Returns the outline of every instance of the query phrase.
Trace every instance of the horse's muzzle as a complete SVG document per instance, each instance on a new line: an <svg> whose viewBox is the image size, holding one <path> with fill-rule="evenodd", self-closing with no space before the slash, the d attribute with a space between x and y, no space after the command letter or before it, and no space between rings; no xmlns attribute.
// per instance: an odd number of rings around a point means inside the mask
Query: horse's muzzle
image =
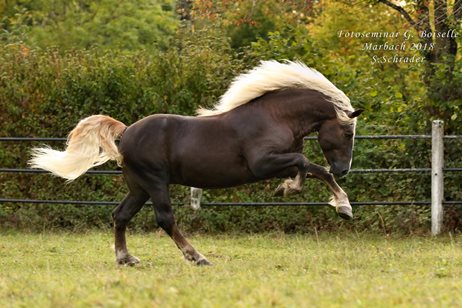
<svg viewBox="0 0 462 308"><path fill-rule="evenodd" d="M349 169L335 170L331 167L329 171L331 173L337 178L341 178L345 176L349 173Z"/></svg>

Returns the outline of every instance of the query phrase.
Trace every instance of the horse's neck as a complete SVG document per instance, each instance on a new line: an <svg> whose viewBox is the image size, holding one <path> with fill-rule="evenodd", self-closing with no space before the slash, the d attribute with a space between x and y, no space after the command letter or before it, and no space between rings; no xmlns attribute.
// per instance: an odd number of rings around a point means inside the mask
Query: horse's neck
<svg viewBox="0 0 462 308"><path fill-rule="evenodd" d="M280 101L271 103L273 108L277 109L276 113L278 114L280 118L287 122L291 128L296 138L301 138L314 131L325 121L337 117L332 103L329 102L325 96L315 91L303 89L295 89L290 93L288 89L286 97L280 97Z"/></svg>

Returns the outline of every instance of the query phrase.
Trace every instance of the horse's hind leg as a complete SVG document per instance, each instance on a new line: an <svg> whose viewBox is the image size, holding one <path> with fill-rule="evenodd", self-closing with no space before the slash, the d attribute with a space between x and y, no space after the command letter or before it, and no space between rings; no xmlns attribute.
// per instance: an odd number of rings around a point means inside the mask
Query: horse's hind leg
<svg viewBox="0 0 462 308"><path fill-rule="evenodd" d="M291 180L291 178L287 179L277 187L274 193L275 196L282 196L287 197L288 195L301 193L302 189L306 176L306 172L298 172L295 178Z"/></svg>
<svg viewBox="0 0 462 308"><path fill-rule="evenodd" d="M162 185L162 186L153 188L150 193L156 215L156 219L158 224L174 241L177 246L182 252L186 260L194 262L198 265L212 265L203 255L196 251L192 245L187 241L178 228L174 218L169 198L168 187Z"/></svg>
<svg viewBox="0 0 462 308"><path fill-rule="evenodd" d="M125 233L127 225L130 220L142 207L149 197L148 194L141 190L130 191L118 207L113 211L112 216L114 221L115 243L116 262L121 265L128 265L132 266L140 262L138 258L129 254L128 250L127 250Z"/></svg>

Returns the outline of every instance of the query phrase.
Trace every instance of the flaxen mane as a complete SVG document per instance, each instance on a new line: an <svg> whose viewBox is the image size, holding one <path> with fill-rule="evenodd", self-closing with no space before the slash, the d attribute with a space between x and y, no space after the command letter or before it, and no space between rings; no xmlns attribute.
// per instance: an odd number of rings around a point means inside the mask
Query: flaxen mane
<svg viewBox="0 0 462 308"><path fill-rule="evenodd" d="M262 61L260 65L249 71L236 77L229 88L216 105L211 109L198 109L198 116L208 116L222 114L242 105L268 92L284 88L306 88L318 91L329 97L335 108L339 119L347 122L351 121L344 111L353 111L349 98L325 77L319 72L311 68L300 62L287 61L282 63L273 60L271 61Z"/></svg>

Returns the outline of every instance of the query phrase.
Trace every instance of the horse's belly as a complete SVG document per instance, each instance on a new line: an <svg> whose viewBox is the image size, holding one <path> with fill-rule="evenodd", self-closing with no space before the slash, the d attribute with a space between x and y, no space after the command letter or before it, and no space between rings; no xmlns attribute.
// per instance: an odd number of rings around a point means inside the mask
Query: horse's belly
<svg viewBox="0 0 462 308"><path fill-rule="evenodd" d="M256 181L256 179L247 167L247 163L242 159L238 157L234 159L227 158L227 160L220 160L218 156L214 158L208 157L204 157L202 158L179 162L175 171L171 173L171 182L177 184L201 188L223 188L236 186Z"/></svg>

